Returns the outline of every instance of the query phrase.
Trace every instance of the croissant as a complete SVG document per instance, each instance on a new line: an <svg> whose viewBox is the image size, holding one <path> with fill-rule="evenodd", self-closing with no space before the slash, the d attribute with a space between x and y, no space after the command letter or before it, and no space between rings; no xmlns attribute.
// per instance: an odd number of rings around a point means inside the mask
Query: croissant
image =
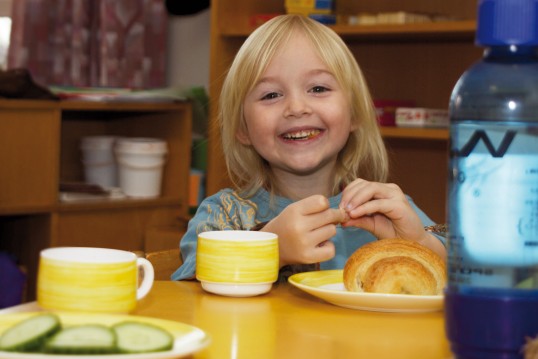
<svg viewBox="0 0 538 359"><path fill-rule="evenodd" d="M428 295L442 295L446 282L446 266L444 260L430 249L410 240L400 239L383 239L366 244L355 251L348 259L343 270L344 284L347 291L399 294Z"/></svg>

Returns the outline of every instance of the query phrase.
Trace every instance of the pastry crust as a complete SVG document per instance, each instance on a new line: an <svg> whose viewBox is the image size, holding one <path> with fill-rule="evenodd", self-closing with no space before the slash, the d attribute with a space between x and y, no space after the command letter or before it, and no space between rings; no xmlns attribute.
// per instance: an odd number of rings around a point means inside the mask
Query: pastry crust
<svg viewBox="0 0 538 359"><path fill-rule="evenodd" d="M384 239L366 244L354 252L347 261L343 271L344 285L348 291L399 294L428 295L441 295L446 284L446 265L443 259L430 249L410 240L400 239Z"/></svg>

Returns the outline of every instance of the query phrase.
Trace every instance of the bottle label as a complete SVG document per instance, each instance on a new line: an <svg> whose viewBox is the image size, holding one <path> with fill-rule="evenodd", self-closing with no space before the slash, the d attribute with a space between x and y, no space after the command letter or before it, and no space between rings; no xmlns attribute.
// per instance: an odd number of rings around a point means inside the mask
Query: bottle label
<svg viewBox="0 0 538 359"><path fill-rule="evenodd" d="M538 126L489 124L484 127L472 122L452 124L451 131L451 173L449 193L449 222L450 230L449 253L449 280L456 283L478 285L489 287L513 287L529 278L538 283Z"/></svg>

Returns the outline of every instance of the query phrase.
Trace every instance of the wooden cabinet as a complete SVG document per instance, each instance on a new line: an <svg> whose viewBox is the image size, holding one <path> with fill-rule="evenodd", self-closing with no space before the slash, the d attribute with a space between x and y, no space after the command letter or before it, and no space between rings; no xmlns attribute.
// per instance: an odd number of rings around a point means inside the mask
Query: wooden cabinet
<svg viewBox="0 0 538 359"><path fill-rule="evenodd" d="M383 12L398 11L421 12L451 16L455 21L415 24L358 26L336 25L332 28L342 36L356 57L366 77L374 99L399 99L414 100L419 107L447 108L451 91L464 70L481 57L482 50L474 46L476 2L463 0L410 0L402 1L388 0L368 1L337 0L336 13L351 15L361 12ZM447 179L448 145L448 131L444 129L421 129L381 128L389 151L391 163L391 181L398 183L435 221L445 222L445 203ZM207 189L210 194L229 184L223 159L216 119L218 99L224 75L240 46L254 28L249 20L253 14L285 13L283 0L270 0L261 2L246 0L214 0L212 4L210 78L210 96L212 101L209 136L209 153L207 179Z"/></svg>
<svg viewBox="0 0 538 359"><path fill-rule="evenodd" d="M28 296L33 298L39 251L48 246L94 246L133 250L150 250L167 249L178 245L188 214L188 184L190 167L192 112L190 102L159 104L135 103L113 103L0 100L0 243L0 249L13 253L29 271ZM109 135L128 137L153 137L165 140L168 148L163 173L161 196L151 199L135 199L95 200L83 202L60 202L59 197L59 182L83 182L83 166L81 161L80 142L82 136Z"/></svg>

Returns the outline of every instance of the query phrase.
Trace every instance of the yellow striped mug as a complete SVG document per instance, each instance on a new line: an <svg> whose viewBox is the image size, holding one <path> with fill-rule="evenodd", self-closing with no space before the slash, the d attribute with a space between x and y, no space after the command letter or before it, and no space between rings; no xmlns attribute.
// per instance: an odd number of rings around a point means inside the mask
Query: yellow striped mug
<svg viewBox="0 0 538 359"><path fill-rule="evenodd" d="M245 231L225 230L221 231L202 232L198 236L196 263L196 277L201 283L203 289L209 292L229 296L244 297L262 294L268 292L278 277L279 262L278 247L278 236L273 233L253 231Z"/></svg>
<svg viewBox="0 0 538 359"><path fill-rule="evenodd" d="M40 307L50 310L57 310L114 313L128 313L135 309L138 300L147 295L151 289L154 279L154 271L150 262L143 258L139 258L132 252L106 248L78 247L56 247L42 250L40 254L37 287L37 300ZM138 285L138 277L139 269L143 270L143 281Z"/></svg>

